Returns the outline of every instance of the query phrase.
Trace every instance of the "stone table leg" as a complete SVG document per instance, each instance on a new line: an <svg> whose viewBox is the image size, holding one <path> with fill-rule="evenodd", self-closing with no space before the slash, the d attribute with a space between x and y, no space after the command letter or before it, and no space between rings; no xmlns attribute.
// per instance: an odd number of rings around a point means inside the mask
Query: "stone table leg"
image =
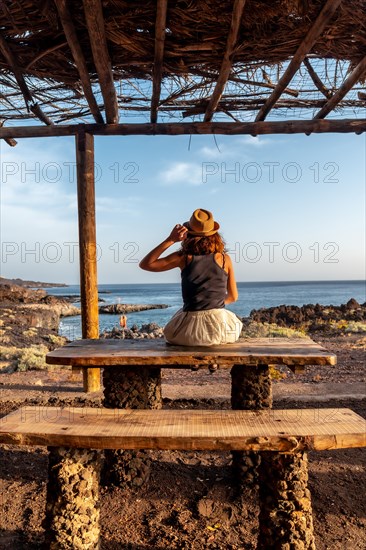
<svg viewBox="0 0 366 550"><path fill-rule="evenodd" d="M51 550L99 550L99 506L98 502L101 461L101 452L96 450L59 447L48 447L49 455L48 479L46 507L46 516L44 521L45 535L45 547Z"/></svg>
<svg viewBox="0 0 366 550"><path fill-rule="evenodd" d="M272 408L272 384L268 365L234 365L231 370L232 385L231 388L231 401L232 409L237 410L254 410ZM254 484L257 480L257 469L260 462L260 453L252 451L232 451L233 473L234 479L241 484Z"/></svg>
<svg viewBox="0 0 366 550"><path fill-rule="evenodd" d="M284 550L315 550L310 492L307 485L308 480L307 459L307 452L284 453L267 451L261 453L261 463L259 469L260 495L259 536L257 550L279 549Z"/></svg>
<svg viewBox="0 0 366 550"><path fill-rule="evenodd" d="M104 398L103 405L108 408L131 409L158 409L162 408L161 383L161 371L159 367L120 366L103 369ZM105 484L113 483L120 486L126 485L139 488L148 479L150 472L150 452L146 450L106 450L102 477Z"/></svg>

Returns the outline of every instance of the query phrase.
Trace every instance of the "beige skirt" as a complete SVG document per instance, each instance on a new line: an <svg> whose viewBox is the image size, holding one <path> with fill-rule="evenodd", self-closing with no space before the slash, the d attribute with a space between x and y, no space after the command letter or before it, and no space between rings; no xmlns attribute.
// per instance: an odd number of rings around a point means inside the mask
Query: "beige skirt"
<svg viewBox="0 0 366 550"><path fill-rule="evenodd" d="M224 308L199 311L184 311L181 309L177 311L164 328L164 335L167 341L172 344L178 345L195 346L193 345L206 346L233 343L239 338L243 325L239 318L232 312Z"/></svg>

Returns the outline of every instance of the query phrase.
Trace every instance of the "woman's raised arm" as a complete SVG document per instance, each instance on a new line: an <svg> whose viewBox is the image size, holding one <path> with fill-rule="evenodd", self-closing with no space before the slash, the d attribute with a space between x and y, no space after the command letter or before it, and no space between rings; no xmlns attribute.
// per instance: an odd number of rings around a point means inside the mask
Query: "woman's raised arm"
<svg viewBox="0 0 366 550"><path fill-rule="evenodd" d="M161 243L147 254L139 263L140 268L148 271L157 272L165 271L177 267L181 267L182 259L182 255L177 252L174 252L163 258L159 258L168 248L177 242L184 240L188 230L183 226L177 224L173 229L168 237Z"/></svg>

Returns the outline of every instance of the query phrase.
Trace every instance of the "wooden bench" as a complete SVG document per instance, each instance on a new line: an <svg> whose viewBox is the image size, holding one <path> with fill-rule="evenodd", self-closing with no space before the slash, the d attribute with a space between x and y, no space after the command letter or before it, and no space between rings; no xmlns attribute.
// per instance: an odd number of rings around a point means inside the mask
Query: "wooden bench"
<svg viewBox="0 0 366 550"><path fill-rule="evenodd" d="M260 526L257 549L264 550L277 547L309 550L315 548L312 523L311 500L307 484L307 450L337 449L366 446L366 421L349 409L267 410L260 411L134 410L82 408L56 408L39 406L22 408L3 418L0 423L0 443L19 445L43 445L49 448L49 474L46 511L46 544L51 548L80 548L88 550L99 548L99 530L98 491L101 462L101 449L154 449L260 451L262 459L260 467Z"/></svg>

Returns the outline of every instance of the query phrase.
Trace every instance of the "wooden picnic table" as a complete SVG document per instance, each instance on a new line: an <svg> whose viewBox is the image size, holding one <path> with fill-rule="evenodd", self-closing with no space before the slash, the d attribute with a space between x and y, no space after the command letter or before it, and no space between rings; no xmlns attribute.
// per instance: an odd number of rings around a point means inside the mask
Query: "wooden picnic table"
<svg viewBox="0 0 366 550"><path fill-rule="evenodd" d="M88 369L103 369L103 377L104 407L120 409L158 409L162 407L161 368L190 369L208 368L213 371L219 368L230 369L232 382L231 393L231 405L233 410L258 410L272 408L272 384L269 367L276 365L286 365L295 372L300 372L308 365L336 365L336 356L309 338L285 338L244 338L235 343L226 345L194 347L169 345L162 339L84 339L74 341L47 354L46 360L48 364L66 365ZM257 455L235 452L233 456L233 466L239 477L248 479L249 472L255 470Z"/></svg>
<svg viewBox="0 0 366 550"><path fill-rule="evenodd" d="M89 471L85 474L98 481L101 459L96 449L105 447L103 469L114 483L139 486L149 478L149 449L156 447L164 449L226 449L232 452L234 481L246 488L254 481L260 488L260 532L257 548L292 547L315 550L310 494L307 484L307 448L338 448L343 446L364 445L362 420L357 418L357 426L349 427L347 422L355 414L348 410L334 423L335 411L327 411L326 422L333 422L328 434L316 410L272 411L272 388L270 370L271 365L286 365L296 373L307 365L336 365L336 356L308 338L249 338L224 346L194 347L172 346L159 339L139 340L78 340L47 354L47 364L69 365L86 369L103 368L104 409L61 410L62 422L53 409L45 412L42 428L33 421L32 410L26 415L31 417L26 429L17 418L14 430L18 437L40 437L49 447L50 456L48 502L48 521L54 524L60 515L64 515L77 526L77 521L68 515L76 497L83 501L80 482L75 490L64 483L57 472L76 465L79 471L81 463ZM127 409L160 409L162 405L161 394L161 368L205 368L230 368L232 381L231 402L233 411L132 411ZM91 513L89 531L99 536L97 514ZM59 528L56 535L60 539L69 535ZM60 504L62 495L70 495L70 502L66 499ZM80 425L76 422L75 414L80 416ZM7 434L9 429L13 414L8 420ZM49 424L49 416L56 420ZM116 412L107 409L125 409Z"/></svg>
<svg viewBox="0 0 366 550"><path fill-rule="evenodd" d="M246 338L232 344L212 346L181 346L171 345L160 339L86 339L76 340L47 354L46 362L50 364L67 365L82 367L97 367L150 365L168 368L181 368L207 366L214 364L227 368L234 364L249 365L267 364L286 365L292 368L302 367L309 364L320 365L336 365L336 356L309 338Z"/></svg>

